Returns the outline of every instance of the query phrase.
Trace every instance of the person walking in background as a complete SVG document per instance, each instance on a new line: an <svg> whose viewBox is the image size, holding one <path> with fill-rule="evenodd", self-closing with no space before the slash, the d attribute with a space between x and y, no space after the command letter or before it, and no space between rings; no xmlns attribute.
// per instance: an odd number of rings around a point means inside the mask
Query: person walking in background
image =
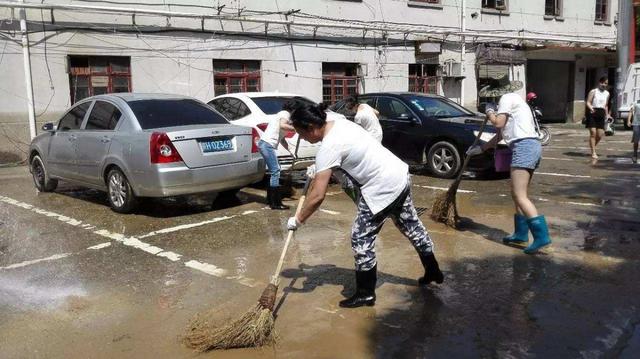
<svg viewBox="0 0 640 359"><path fill-rule="evenodd" d="M290 208L282 203L282 195L280 189L280 173L281 171L276 152L278 145L281 144L286 147L287 143L283 139L284 131L292 131L295 129L289 124L290 112L296 104L292 101L284 103L282 111L278 112L277 115L270 120L266 129L262 134L258 143L258 147L259 151L265 160L268 171L270 175L270 181L267 190L267 203L271 209L282 210L286 210Z"/></svg>
<svg viewBox="0 0 640 359"><path fill-rule="evenodd" d="M506 76L492 84L487 88L480 89L500 97L498 108L488 107L486 113L489 121L500 130L489 142L471 147L467 150L467 155L471 156L480 154L486 150L495 147L499 141L504 140L512 151L512 157L510 173L511 183L511 192L515 207L514 222L514 233L503 238L503 243L527 243L529 229L535 241L523 250L526 254L531 254L552 243L551 242L545 217L539 214L535 206L528 196L528 190L534 171L539 165L542 155L542 147L536 133L533 116L529 106L521 96L513 92L521 86L521 82L517 81L510 82Z"/></svg>
<svg viewBox="0 0 640 359"><path fill-rule="evenodd" d="M633 143L633 154L632 161L635 165L637 163L638 155L638 146L640 139L640 100L638 100L632 107L629 112L627 120L627 127L632 127L633 133L631 142Z"/></svg>
<svg viewBox="0 0 640 359"><path fill-rule="evenodd" d="M367 104L360 104L356 95L345 99L345 104L348 110L355 113L354 119L354 123L358 124L374 137L377 141L381 143L383 138L383 134L378 117L379 113L378 111Z"/></svg>
<svg viewBox="0 0 640 359"><path fill-rule="evenodd" d="M587 111L586 116L586 128L588 128L590 133L589 141L592 159L598 159L598 156L596 152L596 147L604 136L605 120L606 122L609 112L608 106L610 94L607 90L608 82L607 77L601 77L597 87L589 92L586 102Z"/></svg>
<svg viewBox="0 0 640 359"><path fill-rule="evenodd" d="M423 265L426 274L418 280L420 285L426 285L431 282L442 283L444 279L433 251L433 242L419 218L413 203L411 193L411 183L407 165L365 132L361 127L349 121L340 120L327 121L326 107L322 104L317 106L302 104L291 113L292 124L301 137L311 143L321 142L315 161L317 170L303 208L300 213L290 218L287 223L288 230L295 230L304 223L319 207L324 200L331 175L337 169L343 170L357 182L361 191L357 206L357 215L352 227L351 236L351 244L354 254L356 273L356 291L354 295L340 302L340 306L349 308L374 305L376 300L375 291L377 276L377 264L375 246L375 241L386 219L390 217L398 229L410 240L417 252Z"/></svg>

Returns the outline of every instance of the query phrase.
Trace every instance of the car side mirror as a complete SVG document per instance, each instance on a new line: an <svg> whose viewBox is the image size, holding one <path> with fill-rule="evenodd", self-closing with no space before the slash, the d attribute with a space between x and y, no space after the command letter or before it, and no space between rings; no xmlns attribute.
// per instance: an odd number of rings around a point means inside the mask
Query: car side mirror
<svg viewBox="0 0 640 359"><path fill-rule="evenodd" d="M44 123L46 124L42 125L41 129L46 132L51 132L55 131L55 127L54 124L49 122L50 123Z"/></svg>
<svg viewBox="0 0 640 359"><path fill-rule="evenodd" d="M398 118L398 120L409 122L412 124L410 125L419 125L420 123L420 121L416 118L406 113L402 113Z"/></svg>

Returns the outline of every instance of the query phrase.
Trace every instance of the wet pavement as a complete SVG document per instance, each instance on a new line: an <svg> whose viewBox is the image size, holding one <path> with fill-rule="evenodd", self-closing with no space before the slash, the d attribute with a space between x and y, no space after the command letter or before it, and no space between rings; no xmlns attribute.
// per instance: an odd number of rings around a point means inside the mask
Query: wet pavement
<svg viewBox="0 0 640 359"><path fill-rule="evenodd" d="M244 188L236 198L201 197L147 201L135 215L121 215L110 211L103 193L62 184L55 193L36 193L26 167L0 168L0 358L165 358L188 357L245 358L446 358L458 357L633 358L640 356L640 287L637 280L640 274L640 166L630 163L630 132L619 131L599 145L600 161L591 163L585 130L561 125L553 129L552 143L544 149L543 164L534 177L531 196L541 213L546 214L554 244L538 256L524 255L519 247L502 245L501 238L512 229L512 207L507 179L463 180L457 202L465 226L457 232L427 218L433 199L451 184L416 172L412 178L414 200L435 242L437 256L445 273L445 284L419 288L416 282L422 271L419 259L408 241L388 222L377 242L379 277L375 307L342 310L336 303L354 290L353 260L348 236L356 207L333 185L320 211L299 230L286 257L277 304L277 346L197 354L181 345L178 338L194 314L213 308L221 324L240 315L255 303L276 266L286 235L285 224L292 211L272 211L265 208L263 188ZM295 196L286 202L295 207Z"/></svg>

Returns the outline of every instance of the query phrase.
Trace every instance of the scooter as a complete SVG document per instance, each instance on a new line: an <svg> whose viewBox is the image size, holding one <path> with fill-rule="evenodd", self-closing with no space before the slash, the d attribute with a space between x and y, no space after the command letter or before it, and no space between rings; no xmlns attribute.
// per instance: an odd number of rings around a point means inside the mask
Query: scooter
<svg viewBox="0 0 640 359"><path fill-rule="evenodd" d="M540 108L535 104L537 97L536 93L530 92L526 96L527 103L531 110L533 117L535 129L542 146L546 146L550 143L551 135L550 130L546 126L540 125L540 121L543 116Z"/></svg>

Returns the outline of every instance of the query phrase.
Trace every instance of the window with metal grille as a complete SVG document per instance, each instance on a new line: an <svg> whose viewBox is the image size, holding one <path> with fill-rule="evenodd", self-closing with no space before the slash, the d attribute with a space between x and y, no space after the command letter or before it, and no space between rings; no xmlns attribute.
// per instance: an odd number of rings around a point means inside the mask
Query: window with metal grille
<svg viewBox="0 0 640 359"><path fill-rule="evenodd" d="M344 98L358 94L360 82L358 75L358 64L348 63L323 63L322 67L323 81L323 103L331 104Z"/></svg>
<svg viewBox="0 0 640 359"><path fill-rule="evenodd" d="M101 94L123 92L131 92L131 82L130 57L86 56L68 56L70 71L69 80L70 82L71 102L74 103L84 98Z"/></svg>
<svg viewBox="0 0 640 359"><path fill-rule="evenodd" d="M482 8L485 9L491 9L498 10L502 11L507 10L507 0L482 0Z"/></svg>
<svg viewBox="0 0 640 359"><path fill-rule="evenodd" d="M229 93L250 92L259 92L261 88L260 61L244 60L213 60L214 84L214 92L216 96Z"/></svg>
<svg viewBox="0 0 640 359"><path fill-rule="evenodd" d="M409 64L409 92L415 92L433 94L437 94L437 88L438 82L437 71L438 65L432 64Z"/></svg>
<svg viewBox="0 0 640 359"><path fill-rule="evenodd" d="M608 0L596 0L595 11L595 21L602 21L604 22L608 20Z"/></svg>
<svg viewBox="0 0 640 359"><path fill-rule="evenodd" d="M561 16L562 4L562 0L545 0L545 15L552 16Z"/></svg>

